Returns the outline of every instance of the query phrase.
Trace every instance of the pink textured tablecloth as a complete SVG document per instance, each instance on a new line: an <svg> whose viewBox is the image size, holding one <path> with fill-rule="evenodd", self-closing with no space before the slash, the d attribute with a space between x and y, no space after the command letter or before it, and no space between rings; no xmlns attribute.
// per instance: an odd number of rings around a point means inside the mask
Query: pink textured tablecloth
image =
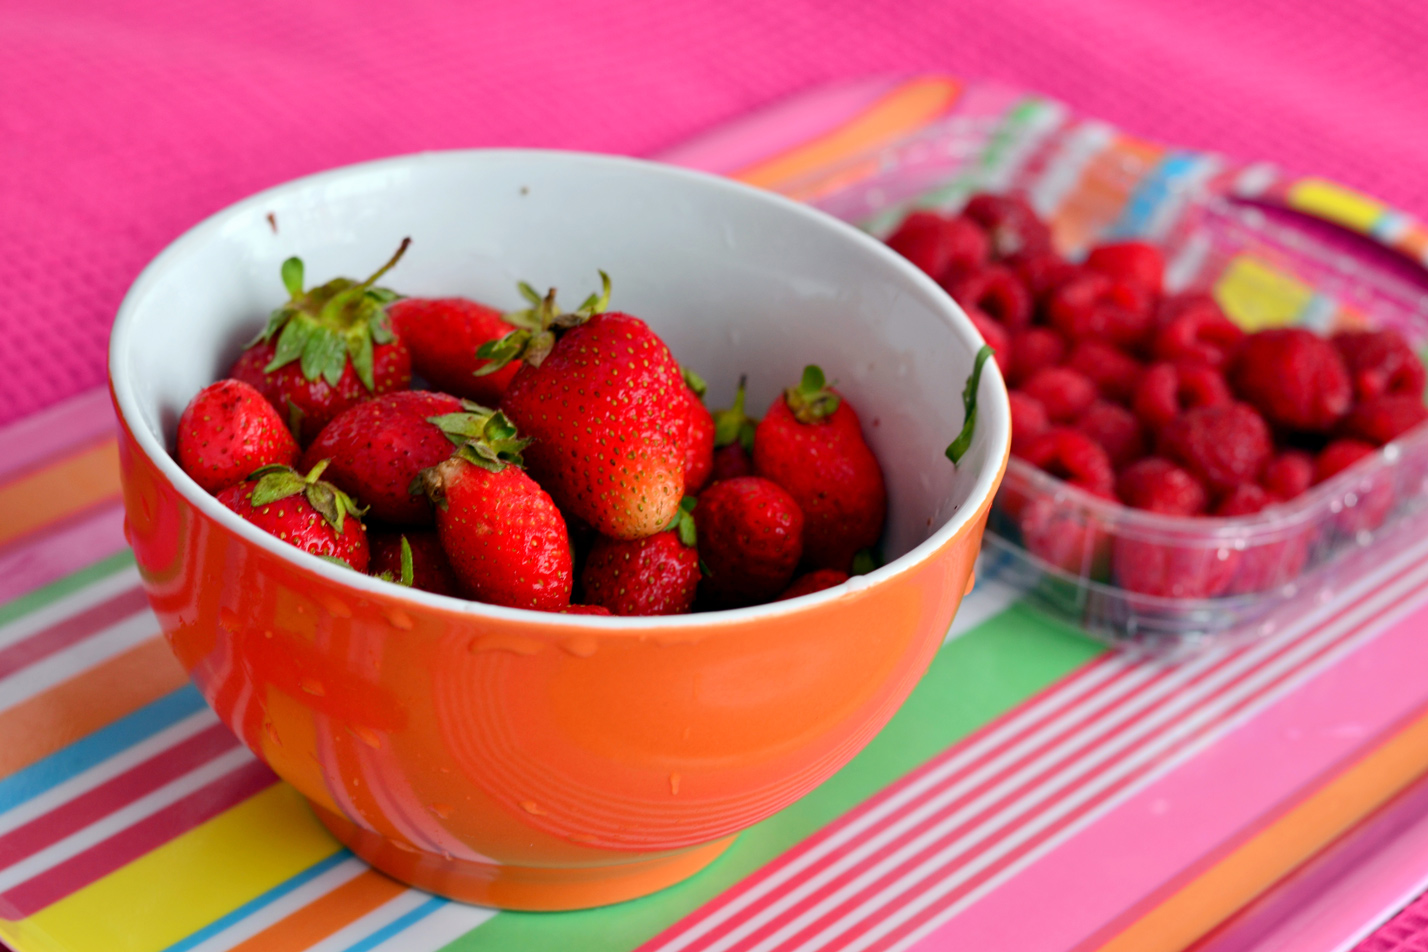
<svg viewBox="0 0 1428 952"><path fill-rule="evenodd" d="M1001 79L1048 93L1136 132L1334 177L1420 214L1428 209L1428 90L1419 65L1428 27L1420 0L1264 0L1181 0L1152 4L1131 0L1000 0L996 3L665 0L659 3L418 0L413 3L184 0L6 0L0 10L0 267L7 305L0 313L0 424L102 382L106 333L120 297L144 263L187 226L249 192L324 167L420 149L519 144L647 154L709 126L815 84L872 73L932 71Z"/></svg>

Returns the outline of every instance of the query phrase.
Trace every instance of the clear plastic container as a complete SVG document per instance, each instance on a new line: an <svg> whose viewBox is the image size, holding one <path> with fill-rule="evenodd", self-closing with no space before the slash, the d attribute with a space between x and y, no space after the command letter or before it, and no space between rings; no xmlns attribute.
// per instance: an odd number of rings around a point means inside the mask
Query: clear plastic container
<svg viewBox="0 0 1428 952"><path fill-rule="evenodd" d="M1428 293L1415 267L1362 237L1336 231L1320 221L1229 197L1255 168L1235 168L1213 156L1167 150L1121 136L1102 124L1076 121L1053 103L1029 99L1019 107L993 116L955 116L900 143L809 179L793 191L805 199L882 237L912 208L956 209L975 191L1009 191L1025 196L1051 224L1060 250L1074 260L1097 241L1136 237L1160 244L1167 258L1167 290L1212 292L1230 316L1247 329L1300 323L1325 334L1344 327L1396 327L1421 353L1428 338ZM981 570L1018 585L1043 609L1112 643L1165 649L1264 634L1290 623L1428 529L1428 431L1424 426L1287 504L1248 517L1188 519L1156 515L1095 498L1013 457L989 524Z"/></svg>

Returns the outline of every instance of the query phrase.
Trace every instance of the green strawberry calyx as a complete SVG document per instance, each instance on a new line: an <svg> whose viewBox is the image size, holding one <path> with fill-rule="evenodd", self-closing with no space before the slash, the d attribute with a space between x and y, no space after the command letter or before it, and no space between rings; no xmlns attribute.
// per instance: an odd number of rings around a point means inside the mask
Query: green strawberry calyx
<svg viewBox="0 0 1428 952"><path fill-rule="evenodd" d="M376 286L376 281L397 264L412 242L405 237L392 257L362 283L348 278L338 278L304 291L304 266L301 258L291 257L281 267L282 280L291 298L272 313L265 328L252 344L276 342L274 355L263 371L268 374L298 360L305 380L324 379L331 386L337 386L350 360L356 375L368 391L375 391L373 360L374 346L392 342L395 338L388 321L387 306L400 297L394 291Z"/></svg>
<svg viewBox="0 0 1428 952"><path fill-rule="evenodd" d="M454 454L473 464L494 473L501 472L507 465L524 466L522 451L532 440L520 438L515 427L501 411L490 409L468 400L462 400L463 411L429 417L427 421L437 426L457 448ZM414 494L424 486L420 474L412 487Z"/></svg>
<svg viewBox="0 0 1428 952"><path fill-rule="evenodd" d="M983 345L976 355L973 370L964 387L962 398L964 406L964 424L959 434L947 448L945 454L955 467L969 449L974 434L977 417L977 394L983 368L988 359L995 353L990 346Z"/></svg>
<svg viewBox="0 0 1428 952"><path fill-rule="evenodd" d="M346 493L319 478L331 460L321 460L305 476L290 466L276 464L263 467L250 474L246 479L254 484L249 496L250 505L257 508L300 494L324 519L335 532L341 535L346 518L350 516L359 523L367 509L359 507Z"/></svg>
<svg viewBox="0 0 1428 952"><path fill-rule="evenodd" d="M732 407L714 411L712 415L715 423L715 448L721 448L738 441L746 452L752 452L755 430L759 421L748 416L745 410L747 376L740 376Z"/></svg>
<svg viewBox="0 0 1428 952"><path fill-rule="evenodd" d="M412 551L406 535L401 535L400 540L400 577L394 577L390 571L385 571L375 574L376 578L395 583L409 588L413 587L414 577L414 569Z"/></svg>
<svg viewBox="0 0 1428 952"><path fill-rule="evenodd" d="M807 365L804 369L799 385L784 390L788 406L799 422L807 424L820 422L833 414L840 404L841 398L829 388L823 370L816 365Z"/></svg>
<svg viewBox="0 0 1428 952"><path fill-rule="evenodd" d="M562 313L556 303L556 289L551 287L543 298L531 285L524 282L517 284L521 294L532 306L528 308L503 315L503 319L516 328L503 337L483 343L477 350L477 356L488 361L474 372L478 377L494 373L518 358L537 368L550 353L562 332L583 324L595 315L605 312L609 307L611 284L608 274L602 270L599 274L601 279L601 292L590 294L574 312Z"/></svg>
<svg viewBox="0 0 1428 952"><path fill-rule="evenodd" d="M681 366L681 373L686 385L695 395L702 402L707 392L708 386L706 381L696 372L690 368Z"/></svg>
<svg viewBox="0 0 1428 952"><path fill-rule="evenodd" d="M676 531L681 543L687 547L692 548L697 548L697 532L692 513L697 504L697 498L693 496L684 496L675 514L662 531Z"/></svg>

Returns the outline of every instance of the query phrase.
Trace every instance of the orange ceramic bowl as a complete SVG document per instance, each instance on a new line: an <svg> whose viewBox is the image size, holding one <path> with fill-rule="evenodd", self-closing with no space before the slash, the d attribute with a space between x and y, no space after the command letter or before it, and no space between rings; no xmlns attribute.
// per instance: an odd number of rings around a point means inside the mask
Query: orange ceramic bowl
<svg viewBox="0 0 1428 952"><path fill-rule="evenodd" d="M127 527L150 599L175 653L215 710L256 754L308 798L321 821L357 854L396 878L446 896L511 909L571 909L630 899L683 879L713 860L738 833L811 790L854 756L901 705L939 646L965 591L1009 445L1009 416L1001 376L988 364L973 448L955 469L942 453L962 424L961 390L981 341L969 321L934 283L871 238L807 207L713 177L631 160L560 153L483 151L418 155L338 170L278 187L230 207L181 237L144 271L124 301L111 338L110 381L119 416ZM514 309L517 277L583 297L602 267L614 277L614 306L644 317L681 359L713 382L711 405L727 404L737 375L747 372L757 413L810 362L822 364L857 409L888 478L887 566L823 593L754 608L663 618L565 616L496 607L402 588L328 564L255 529L201 490L171 459L176 420L188 399L223 372L282 297L279 262L301 253L311 281L370 271L407 234L414 245L386 284L413 296L462 294Z"/></svg>

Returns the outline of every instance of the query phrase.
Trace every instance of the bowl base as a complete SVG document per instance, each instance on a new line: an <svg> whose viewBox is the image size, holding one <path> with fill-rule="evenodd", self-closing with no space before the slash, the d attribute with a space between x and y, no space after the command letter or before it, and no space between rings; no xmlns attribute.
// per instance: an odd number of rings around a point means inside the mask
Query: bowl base
<svg viewBox="0 0 1428 952"><path fill-rule="evenodd" d="M732 836L656 858L606 866L568 867L523 867L456 859L418 851L353 824L350 820L309 802L318 819L345 846L374 868L408 885L455 900L497 908L528 911L573 910L611 904L647 895L683 880L702 870L726 850L736 837Z"/></svg>

